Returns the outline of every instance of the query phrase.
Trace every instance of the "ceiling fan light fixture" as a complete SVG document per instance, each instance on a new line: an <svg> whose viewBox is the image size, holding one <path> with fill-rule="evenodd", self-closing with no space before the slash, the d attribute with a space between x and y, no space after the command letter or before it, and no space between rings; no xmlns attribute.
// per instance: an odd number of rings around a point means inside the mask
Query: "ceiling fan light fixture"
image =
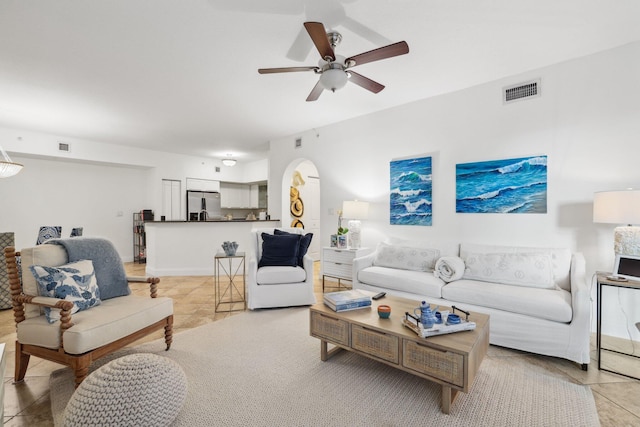
<svg viewBox="0 0 640 427"><path fill-rule="evenodd" d="M324 88L333 92L344 87L347 83L348 77L344 70L337 68L330 68L322 73L320 77L320 82Z"/></svg>

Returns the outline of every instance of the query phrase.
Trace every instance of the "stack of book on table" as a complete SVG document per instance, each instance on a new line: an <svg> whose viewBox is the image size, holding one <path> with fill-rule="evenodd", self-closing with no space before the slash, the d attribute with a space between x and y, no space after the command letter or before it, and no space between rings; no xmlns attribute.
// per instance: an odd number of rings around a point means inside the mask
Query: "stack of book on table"
<svg viewBox="0 0 640 427"><path fill-rule="evenodd" d="M371 298L369 295L357 290L348 290L350 291L345 291L326 293L323 298L324 304L337 312L370 307L372 302Z"/></svg>

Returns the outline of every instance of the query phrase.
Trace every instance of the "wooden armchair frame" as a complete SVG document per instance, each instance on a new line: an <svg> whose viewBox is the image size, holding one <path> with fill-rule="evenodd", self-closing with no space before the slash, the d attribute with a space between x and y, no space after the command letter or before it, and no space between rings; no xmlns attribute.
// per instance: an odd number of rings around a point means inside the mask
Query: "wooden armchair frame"
<svg viewBox="0 0 640 427"><path fill-rule="evenodd" d="M4 251L7 267L15 321L16 325L25 320L25 304L32 304L42 307L56 308L61 309L60 329L60 347L56 349L27 344L23 344L16 340L15 361L15 382L20 382L24 380L30 356L34 356L62 364L73 369L75 376L75 388L88 376L89 368L92 362L104 356L112 353L155 331L164 328L166 351L170 348L172 342L173 314L159 321L122 338L82 354L71 354L66 352L64 348L63 336L65 331L73 326L72 316L70 312L73 307L73 302L55 298L27 295L23 293L17 265L16 256L21 255L12 247L6 247ZM149 282L151 298L157 298L157 285L161 279L155 277L127 277L128 282Z"/></svg>

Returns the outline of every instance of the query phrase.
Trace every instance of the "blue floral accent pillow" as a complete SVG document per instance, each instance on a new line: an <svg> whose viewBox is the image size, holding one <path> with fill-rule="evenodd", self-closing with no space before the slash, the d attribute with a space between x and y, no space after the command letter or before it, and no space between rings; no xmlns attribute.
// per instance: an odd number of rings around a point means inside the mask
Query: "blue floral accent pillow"
<svg viewBox="0 0 640 427"><path fill-rule="evenodd" d="M51 297L68 300L73 302L74 306L71 312L72 314L82 310L86 310L101 303L100 294L95 275L93 264L91 260L82 260L57 267L52 267L33 265L29 267L37 282L39 296ZM49 308L45 308L45 315L49 323L54 323L60 319L60 309Z"/></svg>

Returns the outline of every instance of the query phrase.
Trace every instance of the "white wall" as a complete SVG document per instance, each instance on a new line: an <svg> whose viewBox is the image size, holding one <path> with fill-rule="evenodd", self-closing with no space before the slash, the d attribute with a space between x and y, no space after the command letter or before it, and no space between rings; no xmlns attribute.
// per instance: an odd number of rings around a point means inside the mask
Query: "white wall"
<svg viewBox="0 0 640 427"><path fill-rule="evenodd" d="M637 140L640 132L640 42L619 48L453 93L421 101L272 141L270 155L270 181L278 178L292 161L304 157L314 162L322 179L322 245L329 245L329 235L335 231L336 217L328 212L338 208L344 200L358 199L371 202L369 219L363 222L363 246L374 246L387 236L412 238L543 246L561 246L585 253L589 275L598 270L611 270L613 262L612 226L592 224L592 201L594 191L640 186L640 145ZM548 155L548 214L455 214L455 164L460 163L537 155ZM389 226L389 163L391 159L428 153L433 156L433 227ZM541 77L542 97L506 105L501 102L501 90L505 86L526 81ZM640 294L620 299L631 323L640 320ZM626 319L617 307L610 307L609 318L623 325ZM271 206L281 206L281 194L270 188ZM294 149L293 139L303 137L302 148ZM631 332L638 339L637 331L634 326Z"/></svg>
<svg viewBox="0 0 640 427"><path fill-rule="evenodd" d="M62 226L62 237L68 237L73 227L83 227L84 235L106 237L113 241L122 257L132 261L132 214L148 206L150 197L147 191L147 170L143 168L109 166L67 161L53 161L41 159L12 156L12 160L21 163L26 167L19 174L11 178L0 180L0 198L2 206L0 210L0 230L5 231L14 231L17 249L35 245L39 229L41 225Z"/></svg>
<svg viewBox="0 0 640 427"><path fill-rule="evenodd" d="M84 235L106 237L112 240L124 261L133 261L132 234L132 214L143 209L153 209L159 218L162 207L162 179L181 180L181 188L186 189L186 178L195 178L237 182L267 180L268 160L237 164L232 168L223 166L221 160L154 151L8 128L0 128L0 143L14 161L24 164L24 169L17 175L0 181L0 231L14 231L17 249L34 245L41 225L63 225L63 236L68 236L72 227L84 226ZM58 152L58 141L69 143L72 149L69 153ZM215 166L220 167L220 172L215 172Z"/></svg>

